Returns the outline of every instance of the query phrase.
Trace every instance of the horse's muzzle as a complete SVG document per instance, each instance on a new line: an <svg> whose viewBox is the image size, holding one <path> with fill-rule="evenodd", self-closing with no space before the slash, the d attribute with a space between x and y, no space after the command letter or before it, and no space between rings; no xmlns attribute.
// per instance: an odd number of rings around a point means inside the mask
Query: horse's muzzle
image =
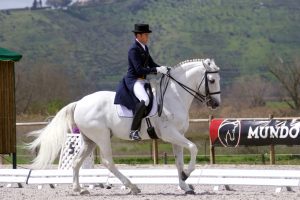
<svg viewBox="0 0 300 200"><path fill-rule="evenodd" d="M216 99L212 98L210 98L207 102L207 106L213 108L211 109L216 109L220 104L219 103Z"/></svg>

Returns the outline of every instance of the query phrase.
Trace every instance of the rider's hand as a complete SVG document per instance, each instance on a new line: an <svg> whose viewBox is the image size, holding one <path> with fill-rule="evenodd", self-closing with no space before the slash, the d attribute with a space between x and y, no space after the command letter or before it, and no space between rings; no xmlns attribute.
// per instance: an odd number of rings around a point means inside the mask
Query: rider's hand
<svg viewBox="0 0 300 200"><path fill-rule="evenodd" d="M168 71L168 67L164 66L160 66L162 67L157 67L156 69L158 73L165 74L167 74L169 70Z"/></svg>

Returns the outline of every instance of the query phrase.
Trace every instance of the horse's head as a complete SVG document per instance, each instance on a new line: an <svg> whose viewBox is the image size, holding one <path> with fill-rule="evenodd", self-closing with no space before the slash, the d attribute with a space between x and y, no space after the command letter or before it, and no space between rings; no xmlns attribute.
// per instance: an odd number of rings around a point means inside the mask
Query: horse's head
<svg viewBox="0 0 300 200"><path fill-rule="evenodd" d="M220 81L219 68L215 63L213 59L207 59L203 60L203 63L205 70L202 81L201 82L199 86L199 91L205 98L207 106L212 108L213 109L217 108L221 103L221 97L220 92L221 94L220 85Z"/></svg>

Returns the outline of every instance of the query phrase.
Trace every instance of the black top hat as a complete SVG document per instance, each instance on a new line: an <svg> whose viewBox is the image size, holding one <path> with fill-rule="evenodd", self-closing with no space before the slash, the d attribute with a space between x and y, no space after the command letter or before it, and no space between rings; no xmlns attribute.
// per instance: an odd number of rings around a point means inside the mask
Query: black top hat
<svg viewBox="0 0 300 200"><path fill-rule="evenodd" d="M138 33L150 33L153 31L149 30L149 25L147 24L135 24L134 28L136 29L131 32Z"/></svg>

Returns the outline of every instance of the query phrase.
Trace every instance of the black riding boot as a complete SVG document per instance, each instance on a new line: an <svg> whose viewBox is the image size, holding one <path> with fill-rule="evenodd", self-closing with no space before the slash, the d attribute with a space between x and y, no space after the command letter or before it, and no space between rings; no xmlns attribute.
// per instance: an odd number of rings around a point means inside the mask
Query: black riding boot
<svg viewBox="0 0 300 200"><path fill-rule="evenodd" d="M139 136L139 132L141 124L141 121L144 115L146 108L145 103L143 100L137 104L136 107L135 111L131 128L130 134L129 136L131 140L141 140L141 137Z"/></svg>

